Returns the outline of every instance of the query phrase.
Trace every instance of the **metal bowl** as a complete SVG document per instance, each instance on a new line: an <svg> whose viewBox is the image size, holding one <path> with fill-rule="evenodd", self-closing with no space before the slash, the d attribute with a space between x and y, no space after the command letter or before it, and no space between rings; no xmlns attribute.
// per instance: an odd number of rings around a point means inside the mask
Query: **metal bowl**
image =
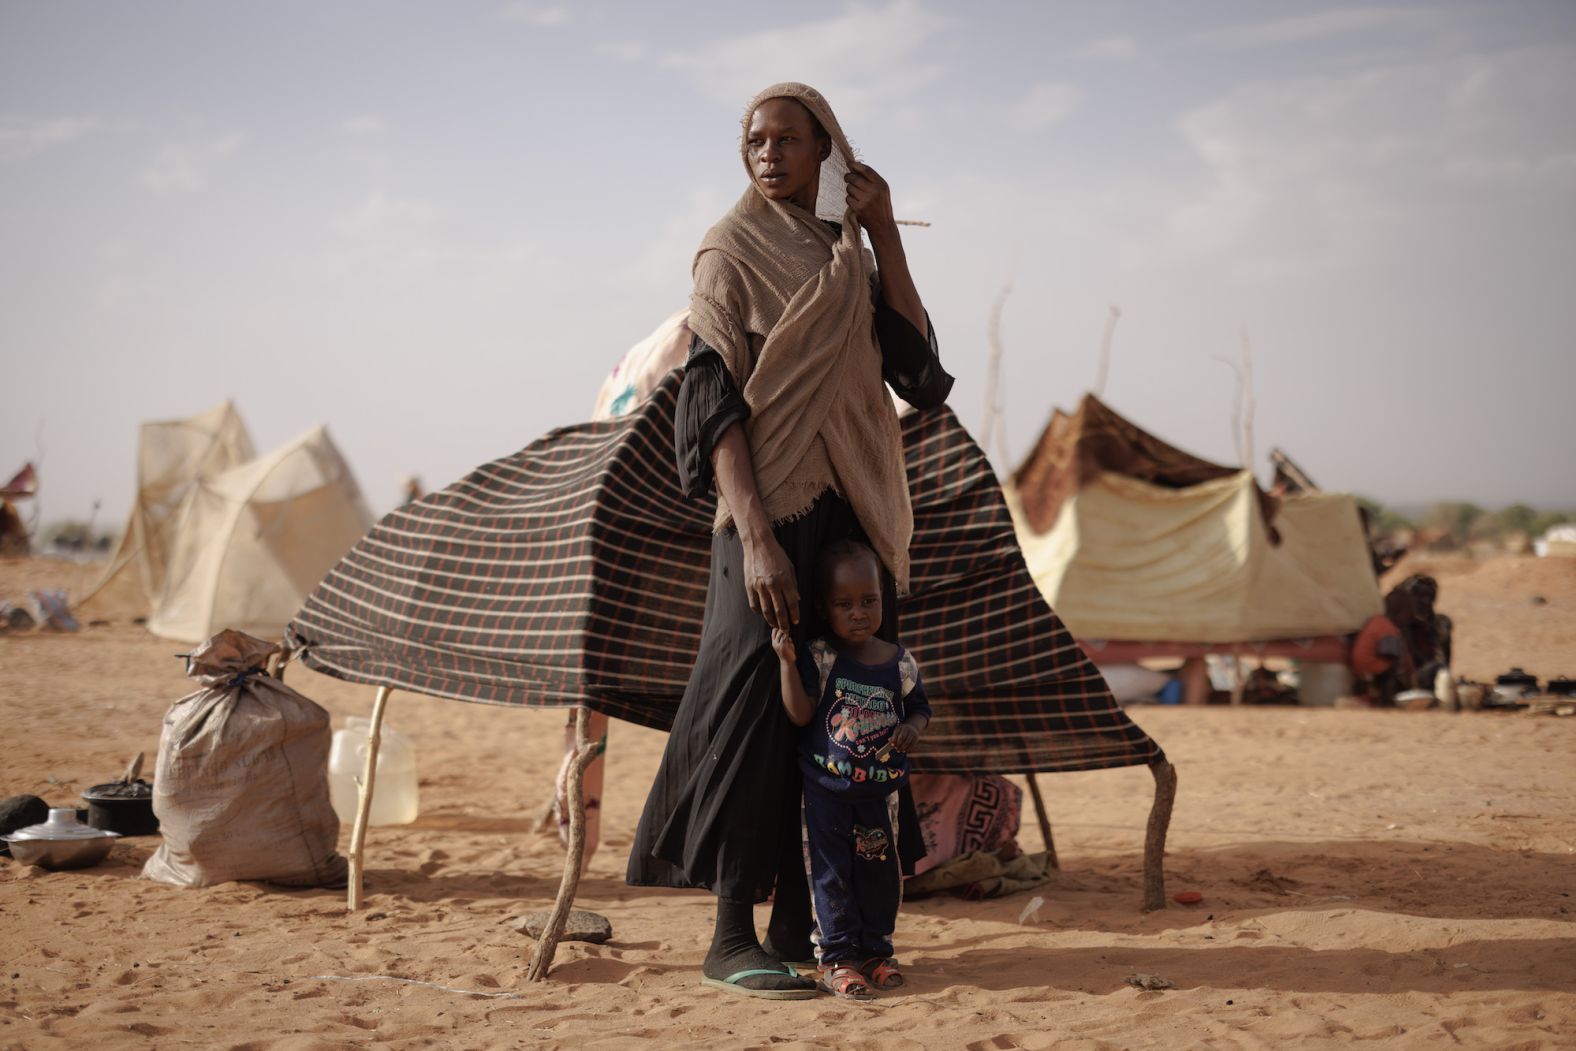
<svg viewBox="0 0 1576 1051"><path fill-rule="evenodd" d="M52 869L84 868L102 862L120 834L91 828L78 822L74 808L51 808L46 822L21 829L4 838L10 848L13 858L24 864L33 864Z"/></svg>
<svg viewBox="0 0 1576 1051"><path fill-rule="evenodd" d="M13 858L20 863L37 865L51 869L72 869L89 867L103 861L113 846L116 836L92 839L56 840L31 839L21 840L8 840Z"/></svg>

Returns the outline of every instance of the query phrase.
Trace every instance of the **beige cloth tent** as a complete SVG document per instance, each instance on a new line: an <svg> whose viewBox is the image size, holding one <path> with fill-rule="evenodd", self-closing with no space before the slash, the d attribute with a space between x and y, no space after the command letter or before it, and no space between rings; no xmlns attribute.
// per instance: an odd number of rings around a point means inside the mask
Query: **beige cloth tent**
<svg viewBox="0 0 1576 1051"><path fill-rule="evenodd" d="M1355 501L1348 493L1318 492L1266 500L1249 472L1206 464L1149 436L1090 396L1073 416L1058 414L1028 461L1005 488L1026 561L1043 594L1079 639L1226 643L1342 635L1356 630L1382 607ZM1029 509L1036 506L1055 516L1037 525Z"/></svg>
<svg viewBox="0 0 1576 1051"><path fill-rule="evenodd" d="M198 479L211 477L254 458L253 444L234 405L228 401L204 413L185 419L143 423L139 429L136 499L110 564L90 593L78 605L79 609L91 609L93 601L111 590L140 596L150 604L156 603L163 591L174 542L174 522L190 489Z"/></svg>
<svg viewBox="0 0 1576 1051"><path fill-rule="evenodd" d="M315 428L261 458L236 458L251 448L238 415L229 404L190 420L143 426L139 476L139 495L119 551L93 594L80 605L91 611L95 596L129 576L137 579L150 612L148 626L155 634L181 642L199 642L228 627L262 638L278 638L311 589L370 526L372 518L349 467L322 427Z"/></svg>

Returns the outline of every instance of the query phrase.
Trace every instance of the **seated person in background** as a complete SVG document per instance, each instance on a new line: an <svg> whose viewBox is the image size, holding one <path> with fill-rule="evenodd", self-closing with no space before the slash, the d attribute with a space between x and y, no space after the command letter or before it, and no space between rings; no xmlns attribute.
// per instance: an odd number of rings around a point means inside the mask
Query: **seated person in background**
<svg viewBox="0 0 1576 1051"><path fill-rule="evenodd" d="M1385 597L1385 613L1370 616L1353 641L1350 659L1357 694L1366 698L1369 704L1379 707L1392 707L1397 694L1413 687L1415 677L1413 662L1401 624L1410 621L1410 597L1398 587Z"/></svg>
<svg viewBox="0 0 1576 1051"><path fill-rule="evenodd" d="M1415 681L1418 688L1432 688L1437 672L1450 667L1452 654L1452 621L1448 616L1436 612L1438 585L1434 577L1413 573L1393 589L1402 592L1409 598L1410 618L1396 623L1401 628L1415 667Z"/></svg>

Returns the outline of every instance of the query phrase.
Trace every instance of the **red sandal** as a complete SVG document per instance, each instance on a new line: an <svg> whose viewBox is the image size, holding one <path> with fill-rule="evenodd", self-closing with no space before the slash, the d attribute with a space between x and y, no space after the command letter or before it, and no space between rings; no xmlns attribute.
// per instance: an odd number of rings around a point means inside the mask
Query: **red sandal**
<svg viewBox="0 0 1576 1051"><path fill-rule="evenodd" d="M879 990L889 990L901 987L905 984L905 979L895 959L872 957L859 966L859 971L872 987Z"/></svg>
<svg viewBox="0 0 1576 1051"><path fill-rule="evenodd" d="M828 965L821 969L820 987L835 996L855 1000L872 1000L873 996L871 989L860 969L847 961Z"/></svg>

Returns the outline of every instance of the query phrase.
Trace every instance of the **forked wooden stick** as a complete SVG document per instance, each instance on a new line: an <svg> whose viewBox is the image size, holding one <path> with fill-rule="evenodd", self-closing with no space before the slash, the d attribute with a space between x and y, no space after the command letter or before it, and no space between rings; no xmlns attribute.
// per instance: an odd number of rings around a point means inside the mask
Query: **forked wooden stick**
<svg viewBox="0 0 1576 1051"><path fill-rule="evenodd" d="M589 732L590 710L582 705L576 711L576 754L568 772L569 840L560 887L552 910L545 924L527 970L527 981L542 981L546 978L573 905L584 862L586 819L584 799L584 773L599 753L597 743L590 740Z"/></svg>
<svg viewBox="0 0 1576 1051"><path fill-rule="evenodd" d="M368 749L362 775L358 782L357 810L348 851L347 909L352 911L361 908L363 901L364 845L375 784L376 768L381 736L381 727L388 698L392 692L391 686L379 686L375 697L368 736Z"/></svg>

